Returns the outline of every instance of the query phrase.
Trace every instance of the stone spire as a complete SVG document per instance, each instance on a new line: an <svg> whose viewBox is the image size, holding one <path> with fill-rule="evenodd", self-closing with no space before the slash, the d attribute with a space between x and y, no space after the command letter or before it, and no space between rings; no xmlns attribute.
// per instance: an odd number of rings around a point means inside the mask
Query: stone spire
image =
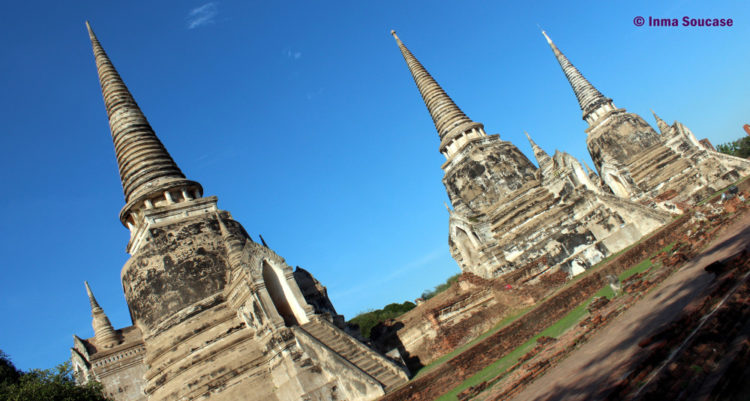
<svg viewBox="0 0 750 401"><path fill-rule="evenodd" d="M219 213L217 212L215 215L217 219L225 246L231 267L235 268L240 265L242 257L242 250L244 245L243 241L229 231Z"/></svg>
<svg viewBox="0 0 750 401"><path fill-rule="evenodd" d="M524 131L525 134L531 145L536 159L540 168L544 165L546 165L551 162L552 162L552 158L542 149L533 141L528 133Z"/></svg>
<svg viewBox="0 0 750 401"><path fill-rule="evenodd" d="M655 119L660 132L663 134L666 134L670 127L669 125L656 114L654 110L651 110L653 115Z"/></svg>
<svg viewBox="0 0 750 401"><path fill-rule="evenodd" d="M586 162L584 159L583 164L589 177L593 179L598 178L597 174L594 172Z"/></svg>
<svg viewBox="0 0 750 401"><path fill-rule="evenodd" d="M472 129L480 135L484 135L483 124L475 122L465 115L402 42L394 30L390 30L397 43L423 99L430 113L441 140L440 152L444 153L446 147L463 133L470 133Z"/></svg>
<svg viewBox="0 0 750 401"><path fill-rule="evenodd" d="M604 96L590 83L586 79L579 71L556 46L549 37L544 30L541 31L554 53L577 98L580 107L583 113L583 119L590 123L594 122L589 119L589 115L601 107L612 103L612 100Z"/></svg>
<svg viewBox="0 0 750 401"><path fill-rule="evenodd" d="M199 183L187 180L158 138L102 47L88 22L86 23L94 54L104 101L108 116L126 203L120 218L126 224L130 210L150 197L172 189L190 189L190 194L202 194L202 189Z"/></svg>
<svg viewBox="0 0 750 401"><path fill-rule="evenodd" d="M93 321L91 322L95 333L96 345L105 348L111 348L119 343L119 339L117 334L103 310L99 305L92 292L87 282L84 281L91 307Z"/></svg>

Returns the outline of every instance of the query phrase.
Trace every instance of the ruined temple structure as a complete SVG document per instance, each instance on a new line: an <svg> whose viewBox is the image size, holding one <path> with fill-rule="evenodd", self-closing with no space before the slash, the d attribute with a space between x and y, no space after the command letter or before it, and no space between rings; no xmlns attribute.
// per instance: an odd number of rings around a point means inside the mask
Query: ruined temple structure
<svg viewBox="0 0 750 401"><path fill-rule="evenodd" d="M443 182L453 207L449 212L449 242L451 254L464 272L470 272L485 278L495 278L506 273L522 269L531 277L560 267L572 275L576 275L610 255L626 247L669 220L668 214L613 195L602 190L598 177L567 153L557 152L551 157L530 139L539 167L535 167L516 146L497 135L487 135L482 124L473 121L464 114L392 31L394 37L434 122L440 138L439 150L445 157Z"/></svg>
<svg viewBox="0 0 750 401"><path fill-rule="evenodd" d="M542 31L572 88L582 111L584 120L588 123L586 144L600 177L608 190L620 197L660 207L671 212L679 212L678 204L691 205L750 172L750 161L716 152L710 144L702 144L689 129L678 121L670 126L654 113L659 134L642 117L615 106L612 100L602 95L571 63L552 41L546 33Z"/></svg>
<svg viewBox="0 0 750 401"><path fill-rule="evenodd" d="M331 304L324 287L307 272L293 269L272 250L251 240L241 225L226 211L218 209L216 196L204 196L200 183L186 179L150 126L94 34L88 26L126 200L119 219L131 232L127 250L131 257L122 269L121 278L133 325L116 331L86 284L91 306L95 336L88 339L75 338L71 356L78 381L98 380L114 400L336 400L373 400L407 380L407 373L399 366L342 331L342 320Z"/></svg>

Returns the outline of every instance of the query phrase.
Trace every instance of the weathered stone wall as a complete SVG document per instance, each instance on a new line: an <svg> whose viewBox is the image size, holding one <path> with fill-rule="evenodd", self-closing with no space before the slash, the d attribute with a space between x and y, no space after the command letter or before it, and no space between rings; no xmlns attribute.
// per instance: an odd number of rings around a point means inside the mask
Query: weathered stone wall
<svg viewBox="0 0 750 401"><path fill-rule="evenodd" d="M304 331L295 328L298 344L310 358L310 365L304 368L313 371L322 371L323 375L309 375L311 379L323 382L315 386L304 386L315 390L304 393L301 399L332 400L341 399L345 400L356 399L368 400L378 398L384 394L383 387L373 378L327 347L320 344L315 338Z"/></svg>
<svg viewBox="0 0 750 401"><path fill-rule="evenodd" d="M144 393L145 382L143 378L147 370L146 366L143 362L143 354L146 350L142 348L127 350L109 357L113 359L107 367L107 371L96 372L96 376L103 387L104 394L113 399L120 401L145 401L146 397ZM97 360L93 360L94 366L101 362ZM136 353L140 356L134 357Z"/></svg>
<svg viewBox="0 0 750 401"><path fill-rule="evenodd" d="M575 186L572 177L577 178L575 170L552 169L554 179L543 178L543 182L529 181L520 189L508 196L488 215L474 216L475 224L469 218L459 218L459 211L453 212L451 217L449 243L451 251L463 271L471 272L485 278L496 278L544 257L545 266L539 267L540 272L554 267L561 268L571 275L576 275L610 255L624 248L670 220L668 215L609 195L589 190L585 185ZM461 236L455 233L467 232L474 241L462 240Z"/></svg>
<svg viewBox="0 0 750 401"><path fill-rule="evenodd" d="M547 327L548 323L554 321L572 309L579 303L586 299L601 287L603 280L592 275L578 282L573 286L560 293L518 320L440 366L411 382L406 386L386 395L382 400L432 400L479 371L492 362L502 357Z"/></svg>
<svg viewBox="0 0 750 401"><path fill-rule="evenodd" d="M147 399L144 392L145 384L144 376L147 368L143 361L145 354L145 347L140 331L137 327L131 326L115 331L119 342L115 346L108 348L99 345L95 337L88 339L80 339L74 336L75 346L72 350L72 362L76 380L80 385L94 379L102 384L104 394L117 401L143 401Z"/></svg>
<svg viewBox="0 0 750 401"><path fill-rule="evenodd" d="M180 323L170 318L182 309L223 290L228 269L221 233L215 220L203 215L174 222L149 229L151 237L125 265L122 272L123 287L133 321L144 333L145 337L153 335L157 327L168 320L174 324Z"/></svg>
<svg viewBox="0 0 750 401"><path fill-rule="evenodd" d="M499 135L491 135L472 140L449 161L443 166L445 173L443 181L454 208L461 210L464 206L468 208L467 214L480 213L500 201L514 191L521 187L526 180L533 179L536 168L514 145L509 142L500 140Z"/></svg>
<svg viewBox="0 0 750 401"><path fill-rule="evenodd" d="M626 113L621 109L605 117L601 117L600 122L587 129L588 136L586 141L588 149L597 170L601 173L601 166L607 162L612 163L628 164L631 159L652 146L660 143L660 137L644 119L634 113Z"/></svg>
<svg viewBox="0 0 750 401"><path fill-rule="evenodd" d="M519 291L514 290L510 291L505 287L506 281L487 280L470 273L464 273L459 277L457 282L448 289L394 320L387 321L373 328L371 338L375 346L383 352L396 348L402 353L410 369L416 370L442 356L467 343L488 330L510 314L532 304L544 294L544 286L532 286Z"/></svg>

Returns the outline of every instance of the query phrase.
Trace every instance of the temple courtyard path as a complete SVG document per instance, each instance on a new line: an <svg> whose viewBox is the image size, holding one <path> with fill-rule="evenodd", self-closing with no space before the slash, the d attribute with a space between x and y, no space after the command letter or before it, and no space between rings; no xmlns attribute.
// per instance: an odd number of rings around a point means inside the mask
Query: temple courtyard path
<svg viewBox="0 0 750 401"><path fill-rule="evenodd" d="M750 213L745 213L730 225L697 257L689 261L678 271L669 277L604 329L597 333L586 343L515 396L513 401L550 400L604 400L614 384L628 374L630 363L640 351L639 342L660 327L673 320L688 303L702 293L713 280L713 276L702 269L714 261L725 259L745 248L750 249Z"/></svg>

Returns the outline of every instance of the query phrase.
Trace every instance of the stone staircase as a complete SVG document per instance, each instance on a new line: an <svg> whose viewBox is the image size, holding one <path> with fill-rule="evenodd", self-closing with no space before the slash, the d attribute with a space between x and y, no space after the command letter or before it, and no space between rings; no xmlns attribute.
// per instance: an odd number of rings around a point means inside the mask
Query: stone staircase
<svg viewBox="0 0 750 401"><path fill-rule="evenodd" d="M389 360L358 341L330 323L321 319L315 319L299 327L343 358L382 384L386 394L409 380L405 371Z"/></svg>

